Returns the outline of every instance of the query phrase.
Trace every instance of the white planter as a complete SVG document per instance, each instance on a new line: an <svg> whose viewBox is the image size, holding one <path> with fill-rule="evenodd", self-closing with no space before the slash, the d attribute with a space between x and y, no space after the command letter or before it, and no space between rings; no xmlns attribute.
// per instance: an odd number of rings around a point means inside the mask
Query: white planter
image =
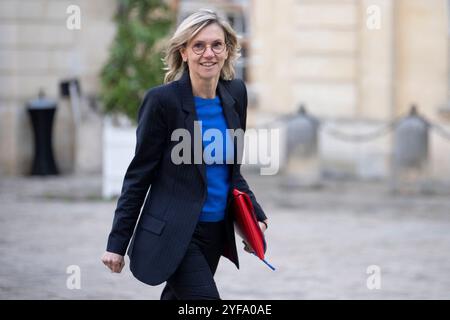
<svg viewBox="0 0 450 320"><path fill-rule="evenodd" d="M114 125L112 120L109 116L104 118L103 133L103 156L102 189L102 194L104 198L111 198L120 195L124 176L129 165L134 155L136 140L136 127L128 125L122 126Z"/></svg>

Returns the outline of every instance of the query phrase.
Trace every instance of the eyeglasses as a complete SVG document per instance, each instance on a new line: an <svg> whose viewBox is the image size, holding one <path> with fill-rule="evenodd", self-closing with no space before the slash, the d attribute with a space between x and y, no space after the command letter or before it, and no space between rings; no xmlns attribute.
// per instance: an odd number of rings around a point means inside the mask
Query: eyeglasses
<svg viewBox="0 0 450 320"><path fill-rule="evenodd" d="M210 46L212 51L216 54L220 54L221 53L225 50L226 46L225 42L220 41L216 41L209 45L203 42L197 42L193 44L192 49L193 52L198 55L203 55L206 50L207 47Z"/></svg>

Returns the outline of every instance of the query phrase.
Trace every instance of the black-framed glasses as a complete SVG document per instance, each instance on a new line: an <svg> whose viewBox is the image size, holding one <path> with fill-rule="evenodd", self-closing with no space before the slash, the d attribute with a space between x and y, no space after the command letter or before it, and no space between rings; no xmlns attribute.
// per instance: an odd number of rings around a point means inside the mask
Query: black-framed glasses
<svg viewBox="0 0 450 320"><path fill-rule="evenodd" d="M215 41L211 44L209 45L204 42L200 41L199 42L195 42L192 46L192 50L195 54L200 55L204 54L204 51L205 53L207 47L210 46L211 50L216 54L220 54L221 53L225 50L226 46L225 42L219 41Z"/></svg>

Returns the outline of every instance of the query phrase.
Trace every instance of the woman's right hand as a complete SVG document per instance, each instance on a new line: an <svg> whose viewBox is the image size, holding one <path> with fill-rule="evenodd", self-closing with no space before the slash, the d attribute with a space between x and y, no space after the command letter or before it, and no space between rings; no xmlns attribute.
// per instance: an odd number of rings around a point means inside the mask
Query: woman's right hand
<svg viewBox="0 0 450 320"><path fill-rule="evenodd" d="M104 264L113 272L116 273L120 273L125 265L124 257L121 255L114 253L106 251L103 255L101 259Z"/></svg>
<svg viewBox="0 0 450 320"><path fill-rule="evenodd" d="M244 240L242 240L242 242L244 245L244 250L249 253L254 253L254 252L250 245Z"/></svg>

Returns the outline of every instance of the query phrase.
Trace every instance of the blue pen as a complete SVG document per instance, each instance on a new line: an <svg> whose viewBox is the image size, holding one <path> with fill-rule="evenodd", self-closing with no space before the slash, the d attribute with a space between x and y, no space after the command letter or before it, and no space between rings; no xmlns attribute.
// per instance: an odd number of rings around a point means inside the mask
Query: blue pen
<svg viewBox="0 0 450 320"><path fill-rule="evenodd" d="M274 271L276 270L273 266L264 259L261 259L261 261L263 261L268 267ZM252 252L252 254L256 256L256 254Z"/></svg>

